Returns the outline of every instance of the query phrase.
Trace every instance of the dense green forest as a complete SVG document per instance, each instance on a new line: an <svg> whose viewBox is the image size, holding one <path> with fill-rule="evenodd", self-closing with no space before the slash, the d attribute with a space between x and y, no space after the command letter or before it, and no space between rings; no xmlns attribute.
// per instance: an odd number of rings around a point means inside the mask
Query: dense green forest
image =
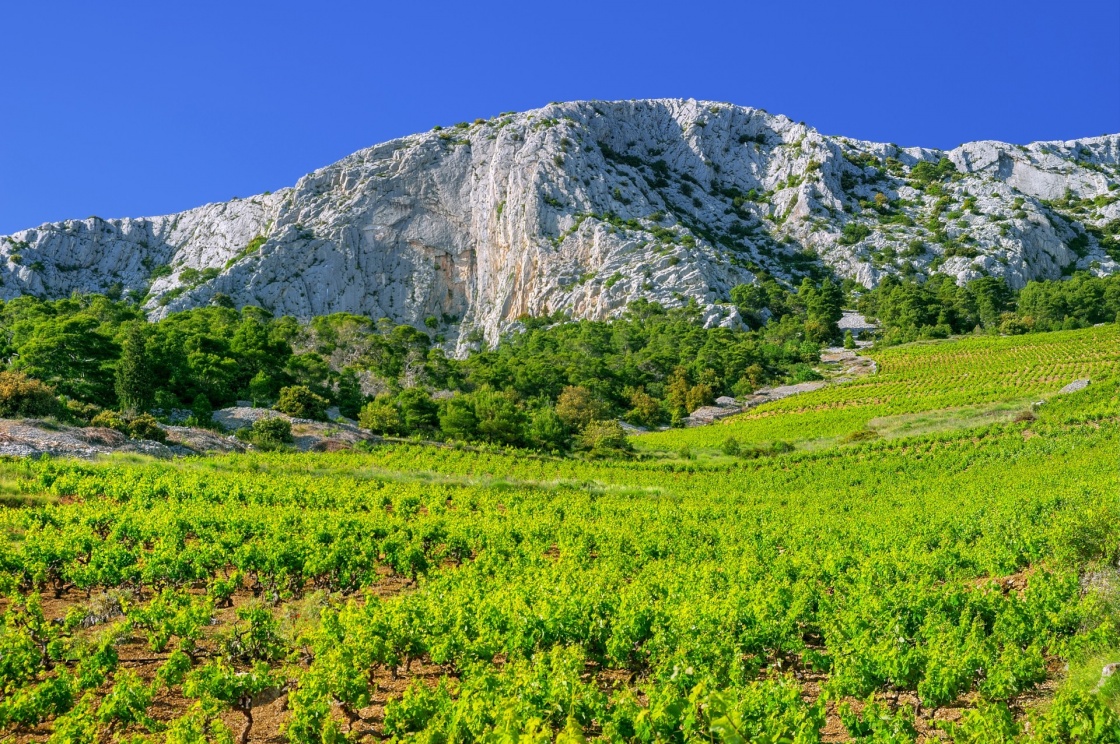
<svg viewBox="0 0 1120 744"><path fill-rule="evenodd" d="M239 311L222 305L179 312L151 324L136 304L93 294L52 301L23 297L0 304L0 356L6 370L0 383L0 416L43 416L116 427L136 436L159 436L156 419L181 418L188 409L192 424L209 426L211 411L242 400L304 418L325 419L330 408L379 434L501 444L549 451L584 450L614 452L629 447L619 420L646 427L670 425L721 395L743 396L768 383L815 380L821 344L838 343L841 307L854 306L881 323L880 343L893 343L972 332L1009 334L1078 327L1116 319L1120 309L1120 279L1079 274L1066 281L1032 282L1016 293L1002 280L986 276L961 286L940 274L922 283L888 277L875 289L807 279L794 291L763 274L757 284L736 286L730 294L744 321L745 328L705 328L696 304L671 309L643 300L632 303L620 317L610 321L573 321L561 314L543 318L527 318L492 349L484 344L461 360L451 357L436 332L349 314L322 316L305 323L248 306Z"/></svg>
<svg viewBox="0 0 1120 744"><path fill-rule="evenodd" d="M1016 293L1001 278L981 277L960 286L949 276L936 274L924 283L887 276L874 290L861 293L856 304L860 311L880 321L880 342L899 343L921 339L943 338L953 334L984 332L1012 335L1036 331L1071 330L1101 323L1117 321L1120 316L1120 276L1095 277L1085 273L1077 273L1067 280L1031 282Z"/></svg>
<svg viewBox="0 0 1120 744"><path fill-rule="evenodd" d="M755 330L704 327L696 305L670 310L651 302L634 302L622 317L611 322L570 321L565 317L523 320L523 328L492 349L482 348L461 359L451 358L433 333L349 314L322 316L303 324L291 317L273 317L258 308L209 307L177 313L150 324L136 305L95 295L48 301L23 296L0 306L0 351L7 371L0 395L0 415L54 415L72 420L122 426L122 418L104 414L107 409L135 416L149 411L162 418L189 408L194 424L208 425L211 409L246 400L300 417L322 419L331 405L376 433L527 446L548 451L626 447L618 417L647 427L670 422L723 394L742 394L770 381L814 378L811 366L819 357L816 288L808 285L799 293L786 293L784 321ZM830 319L839 318L840 293L834 291Z"/></svg>

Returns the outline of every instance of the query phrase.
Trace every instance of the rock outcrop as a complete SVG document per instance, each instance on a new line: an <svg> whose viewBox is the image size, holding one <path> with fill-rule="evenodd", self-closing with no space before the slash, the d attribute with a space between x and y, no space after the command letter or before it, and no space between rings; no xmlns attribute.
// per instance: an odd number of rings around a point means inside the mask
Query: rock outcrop
<svg viewBox="0 0 1120 744"><path fill-rule="evenodd" d="M25 456L37 458L44 455L55 457L73 457L89 459L113 453L141 454L161 458L168 458L176 454L185 454L190 451L177 447L173 441L170 447L159 442L144 440L132 440L123 434L112 429L96 427L81 428L68 426L49 421L0 419L0 456Z"/></svg>
<svg viewBox="0 0 1120 744"><path fill-rule="evenodd" d="M575 317L606 318L640 297L675 306L695 298L709 324L739 322L728 291L764 272L795 283L809 266L821 263L870 287L889 274L921 275L940 270L962 281L987 274L1005 277L1015 287L1035 278L1058 278L1078 268L1106 274L1120 268L1101 241L1120 217L1120 135L1021 146L977 141L946 152L826 136L801 123L755 109L690 100L563 103L418 134L368 148L302 178L293 188L156 218L72 220L33 228L0 239L0 296L64 297L75 291L131 295L155 316L210 303L250 304L301 317L344 311L437 328L461 349L484 338L492 342L520 316L568 312ZM926 189L914 168L946 158L957 168L953 179Z"/></svg>
<svg viewBox="0 0 1120 744"><path fill-rule="evenodd" d="M24 419L0 419L0 456L65 457L92 459L116 453L137 454L160 458L206 454L224 454L245 452L254 448L229 433L248 426L260 418L280 417L292 423L293 448L300 451L334 451L351 449L363 442L378 442L382 439L360 428L354 423L343 419L327 422L296 419L268 409L239 407L214 411L214 421L222 425L225 433L196 427L160 424L167 442L131 439L124 434L109 428L71 426L48 420Z"/></svg>

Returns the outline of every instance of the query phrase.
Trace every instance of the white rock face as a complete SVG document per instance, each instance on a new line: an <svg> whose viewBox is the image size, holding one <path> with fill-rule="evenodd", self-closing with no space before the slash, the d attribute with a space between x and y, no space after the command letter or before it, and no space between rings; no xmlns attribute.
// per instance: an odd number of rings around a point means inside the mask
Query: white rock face
<svg viewBox="0 0 1120 744"><path fill-rule="evenodd" d="M793 283L814 263L870 286L889 274L950 273L962 281L986 274L1004 276L1017 287L1034 278L1056 278L1076 267L1106 274L1120 268L1084 226L1099 227L1118 217L1120 135L1018 146L980 141L946 152L833 138L764 110L691 100L564 103L415 135L370 147L305 177L290 189L157 218L71 221L44 225L0 239L0 296L64 297L72 292L133 292L154 317L219 300L303 317L343 311L419 325L432 316L461 350L483 338L492 342L520 316L567 311L574 317L607 318L641 297L673 306L695 299L708 324L738 324L728 291L763 271ZM914 189L908 175L917 162L947 157L963 174L934 195ZM1097 200L1083 215L1042 202L1067 197ZM853 232L841 239L846 223L864 225L869 233ZM928 221L937 212L938 230Z"/></svg>

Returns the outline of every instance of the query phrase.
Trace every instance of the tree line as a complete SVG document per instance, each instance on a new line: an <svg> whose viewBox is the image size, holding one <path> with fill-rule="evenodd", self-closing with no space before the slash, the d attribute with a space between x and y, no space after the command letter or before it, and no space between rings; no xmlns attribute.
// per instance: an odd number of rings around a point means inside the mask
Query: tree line
<svg viewBox="0 0 1120 744"><path fill-rule="evenodd" d="M937 273L923 282L887 276L874 290L863 292L855 303L859 310L880 323L880 342L890 344L974 332L997 333L1009 335L1040 331L1069 330L1120 320L1120 275L1096 277L1086 272L1078 272L1066 280L1032 281L1016 292L1001 277L981 277L960 285L951 277Z"/></svg>
<svg viewBox="0 0 1120 744"><path fill-rule="evenodd" d="M157 422L190 413L189 423L209 427L213 409L245 401L304 418L326 420L330 408L379 434L493 443L551 451L617 451L628 447L619 419L641 426L669 425L721 395L742 396L769 382L812 379L820 344L839 315L839 295L835 288L806 285L793 293L768 282L764 300L781 309L769 314L742 304L760 299L741 287L735 293L754 328L706 327L696 302L672 309L645 300L632 303L620 317L610 321L572 321L561 313L545 318L522 318L518 328L491 349L484 345L461 360L449 355L434 331L341 312L303 322L256 308L207 307L178 312L152 323L135 304L98 295L79 295L52 301L27 296L0 303L0 416L53 416L73 422L112 426L137 436L160 438ZM837 301L834 313L820 311L822 292ZM264 436L282 442L285 432L275 431Z"/></svg>
<svg viewBox="0 0 1120 744"><path fill-rule="evenodd" d="M608 321L571 320L561 313L539 318L526 317L492 349L484 345L461 359L450 356L436 331L343 312L304 322L255 307L214 306L178 312L152 323L135 304L99 295L77 295L52 302L27 296L0 303L0 416L53 416L76 423L110 426L142 438L161 438L158 421L181 420L210 427L212 410L244 401L303 418L325 420L329 413L344 416L379 434L487 443L561 452L574 449L613 454L628 448L620 421L649 428L673 424L722 395L742 398L765 384L819 379L813 368L822 344L840 342L841 307L853 305L880 323L880 342L893 343L976 331L1008 334L1079 327L1114 320L1120 312L1120 278L1078 274L1065 281L1032 282L1017 293L999 278L983 277L959 286L951 277L936 275L924 282L886 277L875 290L859 291L826 278L791 289L763 273L757 283L732 288L731 298L744 322L741 327L707 327L695 301L673 309L643 299L630 304L621 316ZM263 445L281 444L291 436L274 420L247 434Z"/></svg>

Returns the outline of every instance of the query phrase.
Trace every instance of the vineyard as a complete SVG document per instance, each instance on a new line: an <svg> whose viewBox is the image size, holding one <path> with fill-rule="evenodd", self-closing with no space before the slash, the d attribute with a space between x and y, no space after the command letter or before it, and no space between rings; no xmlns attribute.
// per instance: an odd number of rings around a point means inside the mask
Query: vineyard
<svg viewBox="0 0 1120 744"><path fill-rule="evenodd" d="M730 434L745 442L789 441L800 448L766 457L580 459L418 444L384 445L367 452L238 455L162 462L123 458L92 462L10 460L0 464L0 584L4 594L0 649L0 733L9 741L325 742L393 740L415 742L1007 742L1120 742L1120 674L1102 677L1104 664L1120 661L1120 381L1120 334L1116 325L1057 333L912 345L872 353L880 373L767 405L722 425L640 436L640 450L717 447ZM848 437L884 417L991 404L1021 404L1017 419L908 437ZM1084 391L1055 397L1055 391L1077 377L1094 380Z"/></svg>
<svg viewBox="0 0 1120 744"><path fill-rule="evenodd" d="M1098 379L1120 373L1120 325L1110 324L1081 330L1025 336L968 338L950 343L920 343L866 353L878 364L878 374L768 404L714 426L654 433L633 438L637 447L649 451L674 451L682 447L716 448L730 436L743 443L763 443L777 440L809 446L830 445L875 425L877 419L930 411L983 409L989 404L1018 404L1020 410L1053 394L1074 379Z"/></svg>

